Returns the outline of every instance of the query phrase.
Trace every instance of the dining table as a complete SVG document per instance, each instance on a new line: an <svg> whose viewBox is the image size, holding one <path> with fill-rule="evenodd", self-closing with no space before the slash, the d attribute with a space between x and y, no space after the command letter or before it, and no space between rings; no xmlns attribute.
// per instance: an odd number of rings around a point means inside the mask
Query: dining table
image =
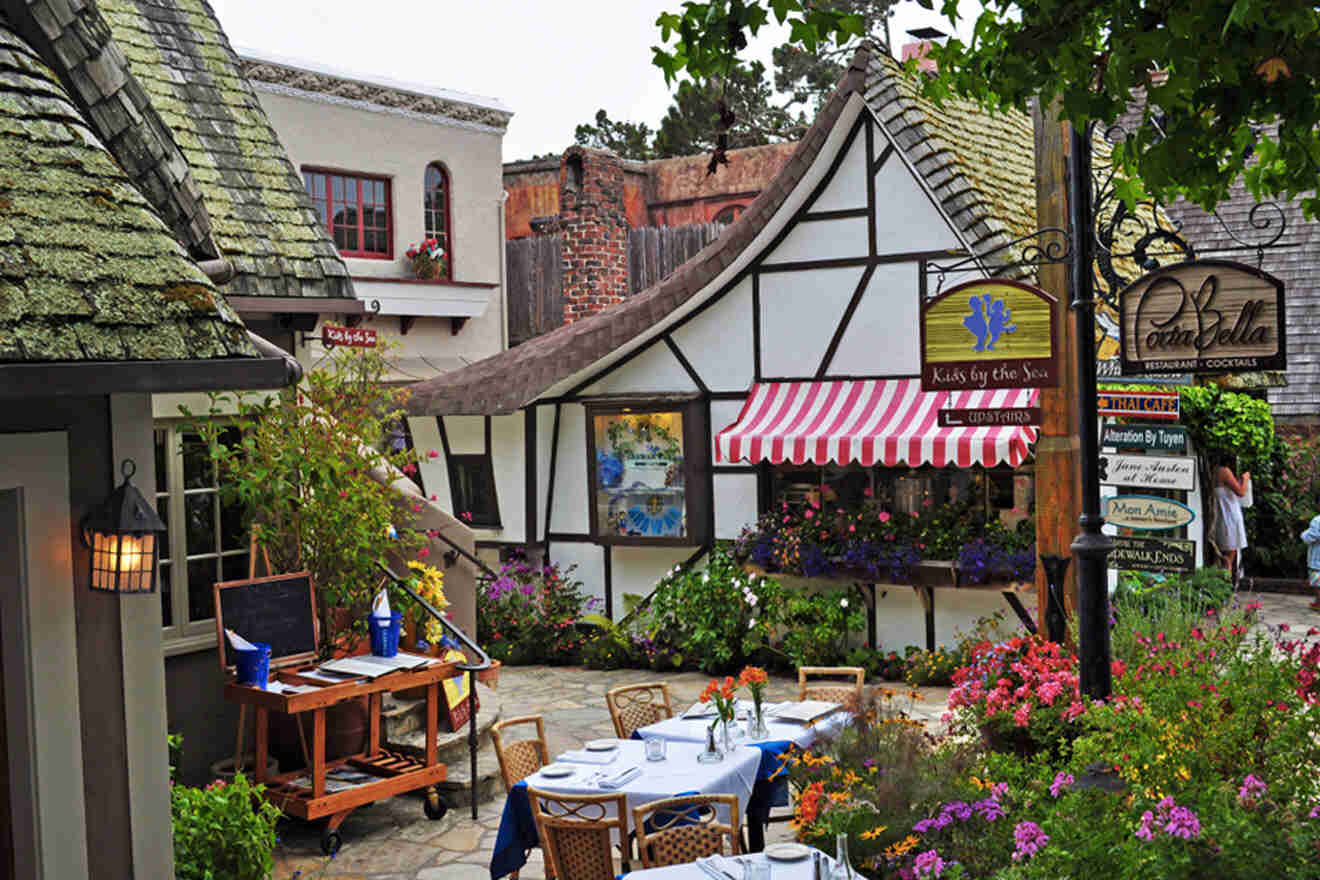
<svg viewBox="0 0 1320 880"><path fill-rule="evenodd" d="M808 854L804 857L791 860L773 859L763 853L719 857L715 859L701 859L695 862L634 871L621 875L620 880L718 880L742 880L745 864L768 864L770 869L769 880L815 880L812 853L820 851L804 847ZM835 863L829 856L822 853L822 875L827 878Z"/></svg>
<svg viewBox="0 0 1320 880"><path fill-rule="evenodd" d="M756 781L750 801L744 811L748 826L748 848L755 853L764 848L764 831L772 807L788 805L788 759L792 751L808 749L820 741L837 737L853 718L853 714L844 708L828 712L808 722L791 721L776 717L776 712L793 707L791 702L764 705L768 735L759 739L746 736L746 720L735 720L734 724L741 737L735 744L740 747L751 746L760 752ZM709 709L702 704L695 704L683 713L641 728L633 733L635 740L662 739L674 744L704 744L713 717L704 713ZM738 712L744 716L750 708L750 702L738 701Z"/></svg>
<svg viewBox="0 0 1320 880"><path fill-rule="evenodd" d="M528 786L568 797L576 795L624 794L628 810L653 801L686 794L734 794L745 812L752 797L762 759L762 751L753 747L737 747L717 762L705 763L698 761L705 744L676 741L668 743L663 760L647 760L642 739L614 740L615 748L603 751L572 750L557 756L552 769L543 768L510 788L503 810L490 865L492 880L504 877L525 865L530 849L540 844L527 793ZM610 779L631 768L637 768L636 775L616 787L610 785ZM565 776L547 775L566 769L572 771Z"/></svg>

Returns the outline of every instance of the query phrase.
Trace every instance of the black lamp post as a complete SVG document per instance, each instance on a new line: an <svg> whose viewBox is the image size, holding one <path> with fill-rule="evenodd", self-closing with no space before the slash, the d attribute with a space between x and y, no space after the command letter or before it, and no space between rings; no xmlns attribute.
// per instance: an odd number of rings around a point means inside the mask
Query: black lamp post
<svg viewBox="0 0 1320 880"><path fill-rule="evenodd" d="M1080 690L1093 699L1106 699L1112 691L1108 606L1107 557L1114 544L1102 531L1104 520L1100 512L1099 445L1098 434L1095 325L1095 302L1093 289L1094 229L1091 177L1091 127L1072 128L1070 166L1070 211L1073 241L1072 286L1077 335L1077 381L1082 487L1081 532L1070 546L1078 561Z"/></svg>
<svg viewBox="0 0 1320 880"><path fill-rule="evenodd" d="M125 480L99 507L89 512L79 524L83 542L91 551L91 589L116 593L151 593L155 591L159 537L167 528L154 509L130 481L137 467L131 459L125 459L120 470Z"/></svg>

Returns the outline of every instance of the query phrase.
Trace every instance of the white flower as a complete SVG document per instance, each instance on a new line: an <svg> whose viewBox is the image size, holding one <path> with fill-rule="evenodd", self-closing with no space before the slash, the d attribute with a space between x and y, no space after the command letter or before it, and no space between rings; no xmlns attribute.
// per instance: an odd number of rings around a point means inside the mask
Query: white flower
<svg viewBox="0 0 1320 880"><path fill-rule="evenodd" d="M759 601L757 596L753 593L749 592L745 594L745 598L749 605L755 607L758 601Z"/></svg>
<svg viewBox="0 0 1320 880"><path fill-rule="evenodd" d="M755 629L758 621L754 618L752 618L749 623L749 629Z"/></svg>
<svg viewBox="0 0 1320 880"><path fill-rule="evenodd" d="M848 607L849 603L847 598L842 598L840 602L840 606L844 608Z"/></svg>

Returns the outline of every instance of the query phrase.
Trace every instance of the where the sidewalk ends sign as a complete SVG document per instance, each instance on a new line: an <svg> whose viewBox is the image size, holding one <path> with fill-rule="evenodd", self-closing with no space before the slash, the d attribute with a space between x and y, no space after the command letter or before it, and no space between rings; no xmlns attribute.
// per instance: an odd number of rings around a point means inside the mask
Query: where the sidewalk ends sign
<svg viewBox="0 0 1320 880"><path fill-rule="evenodd" d="M1107 523L1123 528L1150 530L1170 530L1186 525L1195 520L1195 514L1187 505L1166 498L1142 495L1121 495L1105 499L1103 516Z"/></svg>
<svg viewBox="0 0 1320 880"><path fill-rule="evenodd" d="M1113 538L1114 546L1108 558L1109 566L1114 569L1157 572L1172 571L1194 572L1196 560L1196 545L1194 541L1149 537L1120 536Z"/></svg>
<svg viewBox="0 0 1320 880"><path fill-rule="evenodd" d="M1007 280L980 280L959 285L927 302L921 312L922 390L942 391L1053 387L1059 384L1055 358L1056 349L1055 298L1034 286Z"/></svg>
<svg viewBox="0 0 1320 880"><path fill-rule="evenodd" d="M1119 293L1121 371L1124 376L1137 375L1236 372L1286 369L1285 295L1282 281L1253 267L1232 261L1206 260L1173 265L1147 274Z"/></svg>

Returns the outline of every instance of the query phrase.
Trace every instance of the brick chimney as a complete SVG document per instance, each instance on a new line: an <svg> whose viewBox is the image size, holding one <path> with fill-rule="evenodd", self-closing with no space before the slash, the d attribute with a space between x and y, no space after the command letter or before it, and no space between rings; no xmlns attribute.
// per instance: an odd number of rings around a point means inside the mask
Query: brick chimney
<svg viewBox="0 0 1320 880"><path fill-rule="evenodd" d="M614 153L573 146L563 154L560 171L560 214L562 289L564 301L564 323L570 323L624 301L629 291L628 262L628 225L624 199L624 175L620 159Z"/></svg>

